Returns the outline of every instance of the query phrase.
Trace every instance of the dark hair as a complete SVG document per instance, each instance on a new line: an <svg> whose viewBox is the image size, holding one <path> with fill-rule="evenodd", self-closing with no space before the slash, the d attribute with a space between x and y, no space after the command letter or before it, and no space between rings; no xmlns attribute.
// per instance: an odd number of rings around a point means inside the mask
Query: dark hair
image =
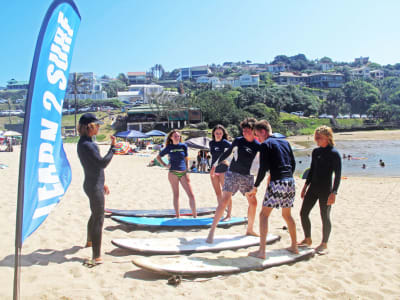
<svg viewBox="0 0 400 300"><path fill-rule="evenodd" d="M272 131L272 130L271 126L269 122L265 120L260 120L255 123L254 128L256 130L260 130L264 129L266 132L271 133Z"/></svg>
<svg viewBox="0 0 400 300"><path fill-rule="evenodd" d="M169 133L166 139L166 146L170 145L168 144L173 144L173 142L171 138L172 135L176 132L180 134L180 142L182 142L182 137L179 131L180 130L175 129L170 132Z"/></svg>
<svg viewBox="0 0 400 300"><path fill-rule="evenodd" d="M240 124L240 128L242 129L247 128L254 129L254 126L257 121L255 118L247 118L243 120Z"/></svg>
<svg viewBox="0 0 400 300"><path fill-rule="evenodd" d="M214 134L217 129L218 129L222 130L223 134L222 139L226 139L226 140L228 139L228 135L227 131L223 125L219 124L218 124L213 128L212 133L212 140L215 140L215 136Z"/></svg>

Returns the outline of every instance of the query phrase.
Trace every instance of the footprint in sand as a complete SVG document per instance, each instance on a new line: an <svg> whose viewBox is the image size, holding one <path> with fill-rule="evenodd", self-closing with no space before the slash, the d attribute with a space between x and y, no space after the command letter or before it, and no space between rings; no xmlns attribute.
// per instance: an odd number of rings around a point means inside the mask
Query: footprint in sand
<svg viewBox="0 0 400 300"><path fill-rule="evenodd" d="M82 275L81 268L77 267L73 267L75 268L72 268L70 272L73 276L75 278L80 278Z"/></svg>

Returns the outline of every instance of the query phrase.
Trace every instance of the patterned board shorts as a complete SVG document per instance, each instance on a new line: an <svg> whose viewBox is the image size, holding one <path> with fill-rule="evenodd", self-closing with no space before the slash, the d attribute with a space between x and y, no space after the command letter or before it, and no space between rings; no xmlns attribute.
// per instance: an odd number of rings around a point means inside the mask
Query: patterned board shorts
<svg viewBox="0 0 400 300"><path fill-rule="evenodd" d="M244 195L246 193L251 191L254 185L254 176L252 175L243 175L235 172L227 171L225 174L225 179L223 189L223 191L231 192L233 196L238 190Z"/></svg>
<svg viewBox="0 0 400 300"><path fill-rule="evenodd" d="M281 207L286 208L293 207L295 196L295 182L293 178L287 178L278 180L271 181L267 188L264 201L262 206L277 208Z"/></svg>

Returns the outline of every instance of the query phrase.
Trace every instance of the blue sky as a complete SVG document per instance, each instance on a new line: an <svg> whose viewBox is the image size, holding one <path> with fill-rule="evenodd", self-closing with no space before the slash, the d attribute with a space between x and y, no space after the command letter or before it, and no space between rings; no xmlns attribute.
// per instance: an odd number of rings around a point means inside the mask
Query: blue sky
<svg viewBox="0 0 400 300"><path fill-rule="evenodd" d="M382 64L392 64L400 62L400 47L398 15L400 11L400 1L394 0L371 1L367 0L342 0L328 1L306 0L250 0L246 1L230 0L75 0L82 18L72 60L71 71L92 71L99 75L106 74L113 77L122 72L145 71L157 63L169 71L175 68L233 61L271 62L276 55L284 54L290 56L302 53L311 59L327 56L336 61L351 61L358 56L369 56L372 61ZM0 32L2 39L0 50L0 86L5 86L8 79L28 80L37 38L43 18L52 0L3 0L0 12Z"/></svg>

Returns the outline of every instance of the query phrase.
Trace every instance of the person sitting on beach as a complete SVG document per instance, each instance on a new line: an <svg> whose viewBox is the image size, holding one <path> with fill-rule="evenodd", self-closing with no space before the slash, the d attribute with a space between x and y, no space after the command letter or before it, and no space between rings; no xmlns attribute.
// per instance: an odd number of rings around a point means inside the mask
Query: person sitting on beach
<svg viewBox="0 0 400 300"><path fill-rule="evenodd" d="M188 170L188 164L189 160L188 155L188 149L186 144L182 143L182 138L180 132L177 130L172 130L168 135L166 141L166 146L157 157L158 162L165 167L169 168L168 178L172 188L173 194L173 205L176 213L176 217L180 218L179 199L179 182L182 186L189 197L189 202L192 212L194 218L197 218L195 198L190 182ZM169 154L169 165L165 164L160 157Z"/></svg>
<svg viewBox="0 0 400 300"><path fill-rule="evenodd" d="M78 156L84 170L85 177L83 187L85 192L89 199L90 203L91 215L87 225L87 240L86 247L92 247L92 260L88 260L84 264L91 267L102 263L101 252L102 229L104 221L104 213L105 199L104 195L107 195L111 192L105 182L104 170L110 162L114 153L113 147L116 143L116 138L111 135L111 146L106 155L101 157L98 147L91 138L99 133L99 124L104 123L97 119L95 115L90 113L86 113L81 116L79 123L78 130L80 137L77 147Z"/></svg>
<svg viewBox="0 0 400 300"><path fill-rule="evenodd" d="M294 253L298 253L296 234L296 225L291 213L295 197L295 182L293 176L296 164L292 149L289 143L285 139L272 138L272 129L268 121L263 120L256 122L254 127L255 133L261 143L260 150L260 166L253 190L249 193L255 195L260 184L263 180L267 171L270 171L270 176L260 217L260 245L258 250L249 253L249 256L253 256L258 258L265 259L266 255L265 249L268 230L268 220L273 208L282 208L282 215L287 224L291 240L291 245L287 250Z"/></svg>
<svg viewBox="0 0 400 300"><path fill-rule="evenodd" d="M319 148L313 150L310 170L304 186L301 193L301 198L304 199L300 213L302 225L305 237L299 245L306 246L311 246L312 242L311 235L311 223L309 217L310 212L318 199L319 201L320 213L322 220L322 230L323 234L321 244L315 248L316 252L320 254L327 253L328 242L331 230L331 222L330 217L331 207L335 202L341 178L341 158L339 153L334 146L333 132L331 128L327 126L320 126L315 131L314 138ZM333 185L332 184L332 174L335 173Z"/></svg>
<svg viewBox="0 0 400 300"><path fill-rule="evenodd" d="M191 172L197 172L196 162L194 161L193 160L192 166L190 168Z"/></svg>
<svg viewBox="0 0 400 300"><path fill-rule="evenodd" d="M252 190L254 183L254 176L250 174L251 165L260 148L260 143L256 141L253 131L254 125L256 121L254 118L247 118L239 124L242 130L243 136L235 139L229 148L219 158L218 162L211 168L211 173L215 173L216 167L223 163L231 154L234 148L237 147L237 158L232 160L228 170L225 174L225 179L223 189L222 199L217 208L210 231L206 240L207 243L213 243L215 230L218 223L223 215L225 208L231 200L233 195L239 190L247 198L249 206L248 211L248 224L246 234L249 235L258 236L253 229L257 203L256 195L247 194Z"/></svg>
<svg viewBox="0 0 400 300"><path fill-rule="evenodd" d="M209 143L212 160L211 163L211 167L217 162L219 158L231 145L231 143L227 141L229 135L223 125L218 124L213 128L212 133L212 141ZM211 182L215 192L217 199L218 204L220 204L222 197L222 188L224 184L224 180L225 174L228 168L228 163L225 161L215 168L215 172L210 173ZM232 207L232 203L230 200L228 204L227 218L229 219L231 215Z"/></svg>

